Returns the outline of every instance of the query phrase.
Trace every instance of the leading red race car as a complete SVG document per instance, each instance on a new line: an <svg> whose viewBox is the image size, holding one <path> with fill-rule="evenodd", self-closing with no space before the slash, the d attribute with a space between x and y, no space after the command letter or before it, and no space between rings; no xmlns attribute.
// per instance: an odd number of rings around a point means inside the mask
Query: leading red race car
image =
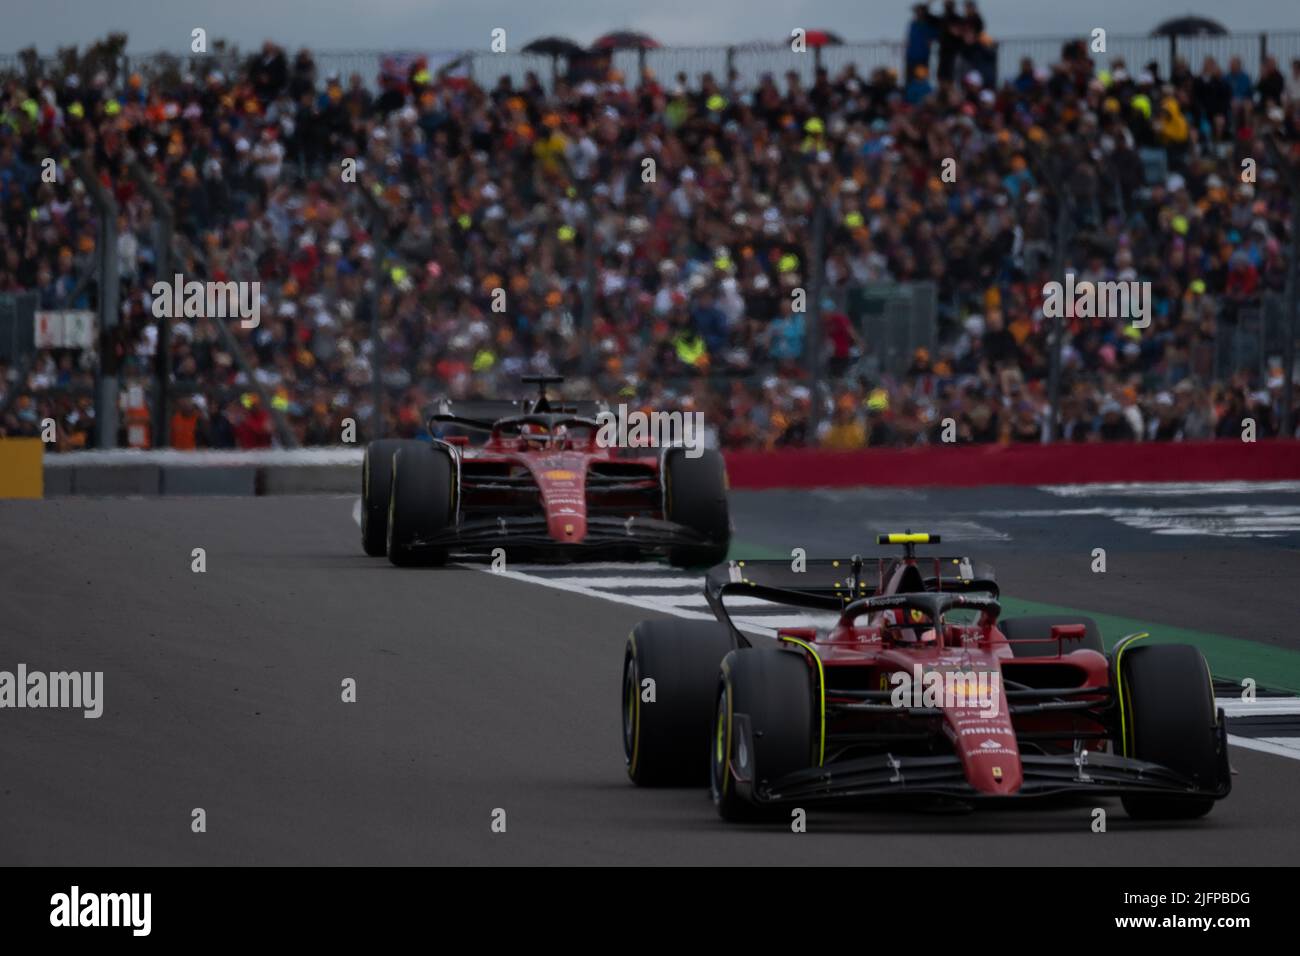
<svg viewBox="0 0 1300 956"><path fill-rule="evenodd" d="M599 443L601 405L595 402L567 403L547 398L546 387L563 381L555 376L528 376L522 381L539 386L538 398L515 401L442 402L428 422L429 440L377 440L368 445L362 467L362 535L364 551L371 556L387 555L395 565L444 564L452 554L487 555L502 547L511 561L522 557L546 559L665 556L675 566L710 566L726 558L731 535L724 464L717 451L679 447L602 447ZM471 444L470 434L486 435L484 443Z"/></svg>
<svg viewBox="0 0 1300 956"><path fill-rule="evenodd" d="M991 571L961 557L917 558L914 546L940 538L909 533L881 536L879 542L905 545L903 557L810 561L799 571L785 561L734 561L711 570L704 591L718 622L666 619L641 622L628 639L623 670L623 730L627 771L636 784L703 784L708 778L716 807L725 819L751 819L815 803L867 801L891 797L973 803L1073 793L1119 796L1131 817L1180 820L1203 815L1230 790L1226 727L1203 656L1193 646L1140 643L1147 635L1129 635L1107 653L1091 618L999 617L998 588ZM779 627L774 642L739 631L723 603L730 594L831 613L828 627Z"/></svg>

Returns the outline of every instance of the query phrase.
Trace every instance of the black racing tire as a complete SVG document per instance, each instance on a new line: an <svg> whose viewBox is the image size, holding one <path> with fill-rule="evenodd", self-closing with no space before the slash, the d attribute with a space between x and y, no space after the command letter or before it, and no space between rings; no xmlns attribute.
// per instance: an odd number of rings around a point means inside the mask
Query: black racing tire
<svg viewBox="0 0 1300 956"><path fill-rule="evenodd" d="M393 457L387 536L387 552L390 562L398 566L440 565L446 563L448 555L447 548L414 547L417 541L430 538L447 529L456 520L454 463L444 449L420 443L412 447L398 448Z"/></svg>
<svg viewBox="0 0 1300 956"><path fill-rule="evenodd" d="M738 792L733 768L740 756L732 753L735 742L733 728L737 715L745 715L750 723L752 753L747 757L755 786L816 764L820 719L813 676L804 653L780 648L744 648L733 651L724 659L715 701L713 730L711 735L710 788L714 804L723 819L735 822L752 822L779 819L788 814L790 808L757 805Z"/></svg>
<svg viewBox="0 0 1300 956"><path fill-rule="evenodd" d="M1056 625L1073 625L1082 624L1085 628L1084 638L1078 642L1063 642L1061 650L1065 653L1082 648L1106 654L1099 629L1094 619L1084 616L1024 616L999 620L997 626L1009 641L1034 641L1040 639L1043 643L1011 644L1012 652L1015 657L1055 655L1057 651L1057 642L1051 639L1051 626Z"/></svg>
<svg viewBox="0 0 1300 956"><path fill-rule="evenodd" d="M400 448L420 443L405 439L381 439L368 443L363 460L361 526L363 548L366 554L373 557L384 557L387 550L387 531L393 455Z"/></svg>
<svg viewBox="0 0 1300 956"><path fill-rule="evenodd" d="M728 627L716 622L665 619L641 621L631 632L625 648L621 704L625 761L629 778L639 786L705 786L708 778L707 751L720 663L734 645ZM653 680L654 701L643 700L645 679Z"/></svg>
<svg viewBox="0 0 1300 956"><path fill-rule="evenodd" d="M1222 763L1219 748L1218 712L1208 665L1198 649L1190 645L1142 645L1123 650L1120 660L1120 688L1124 718L1120 747L1125 755L1165 766L1193 779L1202 789L1216 789L1219 784ZM1215 801L1213 797L1154 794L1133 794L1120 797L1128 816L1142 820L1184 820L1198 818L1209 812Z"/></svg>
<svg viewBox="0 0 1300 956"><path fill-rule="evenodd" d="M731 528L727 497L727 482L724 459L716 450L704 449L698 458L687 457L686 449L674 448L667 451L664 458L665 512L666 519L692 529L709 539L709 545L676 546L669 549L668 558L672 565L682 567L710 567L726 560L730 544Z"/></svg>

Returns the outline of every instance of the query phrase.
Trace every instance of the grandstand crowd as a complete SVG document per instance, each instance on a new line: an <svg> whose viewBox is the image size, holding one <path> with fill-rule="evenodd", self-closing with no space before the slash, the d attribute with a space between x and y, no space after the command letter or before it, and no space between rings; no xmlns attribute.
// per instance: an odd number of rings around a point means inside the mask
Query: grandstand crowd
<svg viewBox="0 0 1300 956"><path fill-rule="evenodd" d="M230 322L233 350L212 318L175 319L169 353L178 400L169 426L174 447L254 447L273 443L272 414L282 414L302 444L336 444L349 417L367 434L373 373L384 383L387 434L416 435L432 398L515 395L520 373L564 373L572 390L640 406L702 410L724 448L900 446L939 441L948 418L961 442L1042 442L1050 355L1042 287L1053 278L1058 202L1066 203L1065 267L1081 280L1149 280L1153 307L1148 329L1114 318L1064 318L1060 437L1071 442L1239 438L1248 417L1263 438L1277 433L1288 397L1280 364L1236 363L1233 342L1286 287L1290 192L1279 162L1300 163L1300 60L1247 74L1239 61L1181 63L1165 76L1153 65L1089 57L1081 41L994 83L974 3L964 13L918 10L899 69L818 71L814 82L785 77L619 75L478 84L415 60L371 90L360 76L324 75L307 49L292 53L270 43L239 65L141 75L103 65L5 78L0 85L0 293L35 291L41 309L94 308L95 213L69 157L84 150L116 197L122 320L112 343L124 382L150 382L155 366L153 211L124 166L133 154L172 197L178 241L170 270L198 280L260 282L264 301L257 329ZM31 367L0 363L0 434L39 434L42 419L56 418L60 449L93 442L93 353L44 349ZM852 289L883 282L936 284L939 335L901 368L884 367L850 309ZM816 204L824 205L825 265L819 330L795 304L816 286L809 267ZM382 347L372 350L369 287L378 275ZM363 190L387 209L387 228L375 227ZM56 159L57 182L43 181L43 158ZM822 381L813 378L811 348L821 348ZM930 75L929 43L939 45L939 69Z"/></svg>

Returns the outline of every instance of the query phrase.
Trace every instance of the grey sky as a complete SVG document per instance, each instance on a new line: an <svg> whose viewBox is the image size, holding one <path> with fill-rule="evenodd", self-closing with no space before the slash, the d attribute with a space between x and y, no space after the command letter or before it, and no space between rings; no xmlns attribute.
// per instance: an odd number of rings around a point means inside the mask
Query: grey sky
<svg viewBox="0 0 1300 956"><path fill-rule="evenodd" d="M288 47L306 46L318 50L455 49L487 46L492 28L505 27L511 51L541 35L562 34L585 44L609 29L629 27L646 31L667 45L713 45L788 37L792 27L832 29L851 40L899 39L909 15L911 0L535 0L482 0L451 2L440 0L103 0L4 0L4 30L0 38L0 53L11 53L34 43L43 54L70 43L84 44L115 30L129 33L131 50L188 52L190 30L202 25L211 39L225 37L247 50L269 37ZM994 36L1054 36L1105 27L1111 33L1146 33L1162 19L1195 11L1210 16L1236 31L1300 30L1299 0L1025 0L984 0L979 5Z"/></svg>

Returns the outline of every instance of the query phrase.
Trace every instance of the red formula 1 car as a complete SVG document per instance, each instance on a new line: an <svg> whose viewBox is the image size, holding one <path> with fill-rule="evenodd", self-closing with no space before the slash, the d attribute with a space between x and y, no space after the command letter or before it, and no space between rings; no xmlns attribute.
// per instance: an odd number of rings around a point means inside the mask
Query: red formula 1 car
<svg viewBox="0 0 1300 956"><path fill-rule="evenodd" d="M600 405L594 402L564 403L547 399L546 386L562 381L559 377L533 376L522 379L539 387L538 398L518 401L443 402L428 423L431 440L378 440L368 446L363 463L362 545L369 556L387 555L395 565L442 564L454 553L487 555L504 548L508 559L666 556L676 566L707 566L725 559L731 538L722 456L713 450L678 447L600 447ZM483 443L472 444L468 433L487 436Z"/></svg>
<svg viewBox="0 0 1300 956"><path fill-rule="evenodd" d="M811 561L799 572L786 561L732 561L709 572L704 593L718 621L653 620L640 623L627 641L623 677L623 731L628 774L638 784L701 784L709 779L714 802L725 819L753 819L821 802L866 802L888 797L973 803L1073 793L1119 796L1131 817L1182 820L1203 815L1230 790L1226 727L1204 658L1193 646L1141 643L1142 634L1123 638L1108 655L1091 618L999 618L998 589L991 572L961 557L917 558L915 545L939 540L936 535L881 535L879 542L905 545L903 557ZM775 641L748 637L734 625L723 600L731 593L821 612L830 626L778 628Z"/></svg>

